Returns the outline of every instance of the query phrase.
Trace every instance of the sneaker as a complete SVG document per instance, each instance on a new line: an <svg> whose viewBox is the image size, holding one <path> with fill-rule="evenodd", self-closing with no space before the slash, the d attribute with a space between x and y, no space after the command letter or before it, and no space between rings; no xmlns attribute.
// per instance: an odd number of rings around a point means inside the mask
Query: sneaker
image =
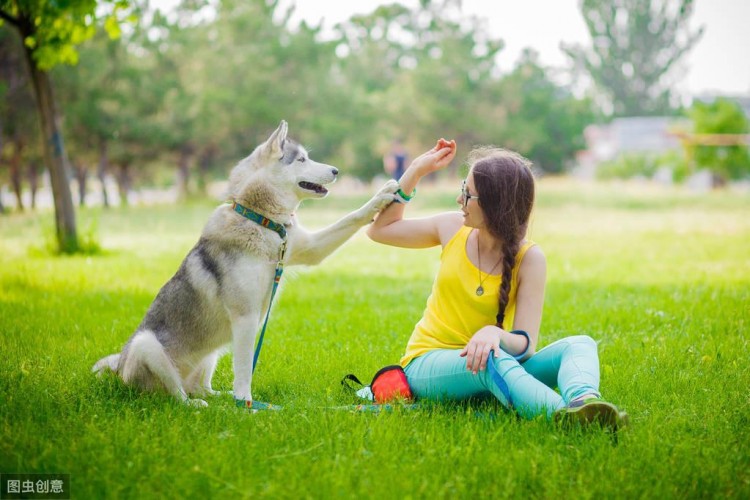
<svg viewBox="0 0 750 500"><path fill-rule="evenodd" d="M616 431L627 426L629 422L628 414L621 411L614 405L596 397L583 400L577 400L555 412L553 418L555 422L565 427L584 426L593 424L597 424L603 428L608 428Z"/></svg>

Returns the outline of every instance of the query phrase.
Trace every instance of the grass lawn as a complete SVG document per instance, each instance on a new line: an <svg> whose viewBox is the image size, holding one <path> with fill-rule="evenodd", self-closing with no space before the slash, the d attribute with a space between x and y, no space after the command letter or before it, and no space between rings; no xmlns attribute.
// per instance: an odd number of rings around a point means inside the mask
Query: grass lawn
<svg viewBox="0 0 750 500"><path fill-rule="evenodd" d="M531 234L548 256L548 285L540 347L567 335L587 333L599 341L603 395L629 412L632 426L616 442L604 431L560 431L543 419L523 421L489 403L441 405L377 415L323 409L354 402L338 385L343 375L353 372L367 379L381 366L397 362L414 325L420 317L438 264L439 250L401 250L374 244L362 232L318 268L288 269L253 384L254 398L285 406L283 411L251 414L235 408L229 396L211 399L206 409L187 408L164 395L138 393L111 376L98 381L89 371L96 359L119 350L137 326L154 296L194 243L214 204L84 210L78 215L81 228L94 223L105 253L95 256L52 257L41 251L52 220L52 213L0 216L0 473L70 473L73 498L170 498L301 497L326 498L525 497L633 498L750 497L750 333L750 199L747 193L721 192L702 195L635 185L576 185L558 179L541 180ZM309 228L324 225L367 199L335 191L328 199L305 203L299 217ZM416 215L454 207L455 192L424 186L411 208ZM231 359L227 355L219 364L213 388L231 390Z"/></svg>

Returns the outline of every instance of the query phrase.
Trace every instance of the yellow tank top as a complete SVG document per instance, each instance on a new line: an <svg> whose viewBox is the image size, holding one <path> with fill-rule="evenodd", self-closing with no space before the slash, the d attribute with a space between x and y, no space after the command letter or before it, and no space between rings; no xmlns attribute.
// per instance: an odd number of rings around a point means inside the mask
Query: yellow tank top
<svg viewBox="0 0 750 500"><path fill-rule="evenodd" d="M476 290L479 284L479 272L476 266L470 261L466 252L466 243L472 228L463 225L444 248L441 254L441 264L436 277L422 318L417 324L408 342L405 353L399 363L405 368L411 360L433 349L462 349L476 332L484 326L495 324L498 311L499 287L503 276L482 274L484 294L480 296L476 295ZM527 240L521 247L516 257L513 270L509 301L506 307L503 325L504 329L510 331L513 325L516 307L518 272L524 255L535 243Z"/></svg>

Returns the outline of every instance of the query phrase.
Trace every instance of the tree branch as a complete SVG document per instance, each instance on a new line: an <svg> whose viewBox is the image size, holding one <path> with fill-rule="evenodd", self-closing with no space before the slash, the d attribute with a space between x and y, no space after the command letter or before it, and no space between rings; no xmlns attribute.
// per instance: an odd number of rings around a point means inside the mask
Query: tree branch
<svg viewBox="0 0 750 500"><path fill-rule="evenodd" d="M1 9L0 10L0 18L17 27L20 27L20 20Z"/></svg>

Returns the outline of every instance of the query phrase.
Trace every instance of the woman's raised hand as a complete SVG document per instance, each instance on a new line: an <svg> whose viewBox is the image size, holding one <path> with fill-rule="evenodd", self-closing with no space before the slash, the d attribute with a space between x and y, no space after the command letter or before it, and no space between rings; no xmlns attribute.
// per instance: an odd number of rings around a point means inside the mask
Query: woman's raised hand
<svg viewBox="0 0 750 500"><path fill-rule="evenodd" d="M436 146L419 156L413 160L410 167L418 170L421 175L425 175L432 172L445 168L452 161L456 154L456 144L455 140L448 141L442 138L437 141Z"/></svg>

